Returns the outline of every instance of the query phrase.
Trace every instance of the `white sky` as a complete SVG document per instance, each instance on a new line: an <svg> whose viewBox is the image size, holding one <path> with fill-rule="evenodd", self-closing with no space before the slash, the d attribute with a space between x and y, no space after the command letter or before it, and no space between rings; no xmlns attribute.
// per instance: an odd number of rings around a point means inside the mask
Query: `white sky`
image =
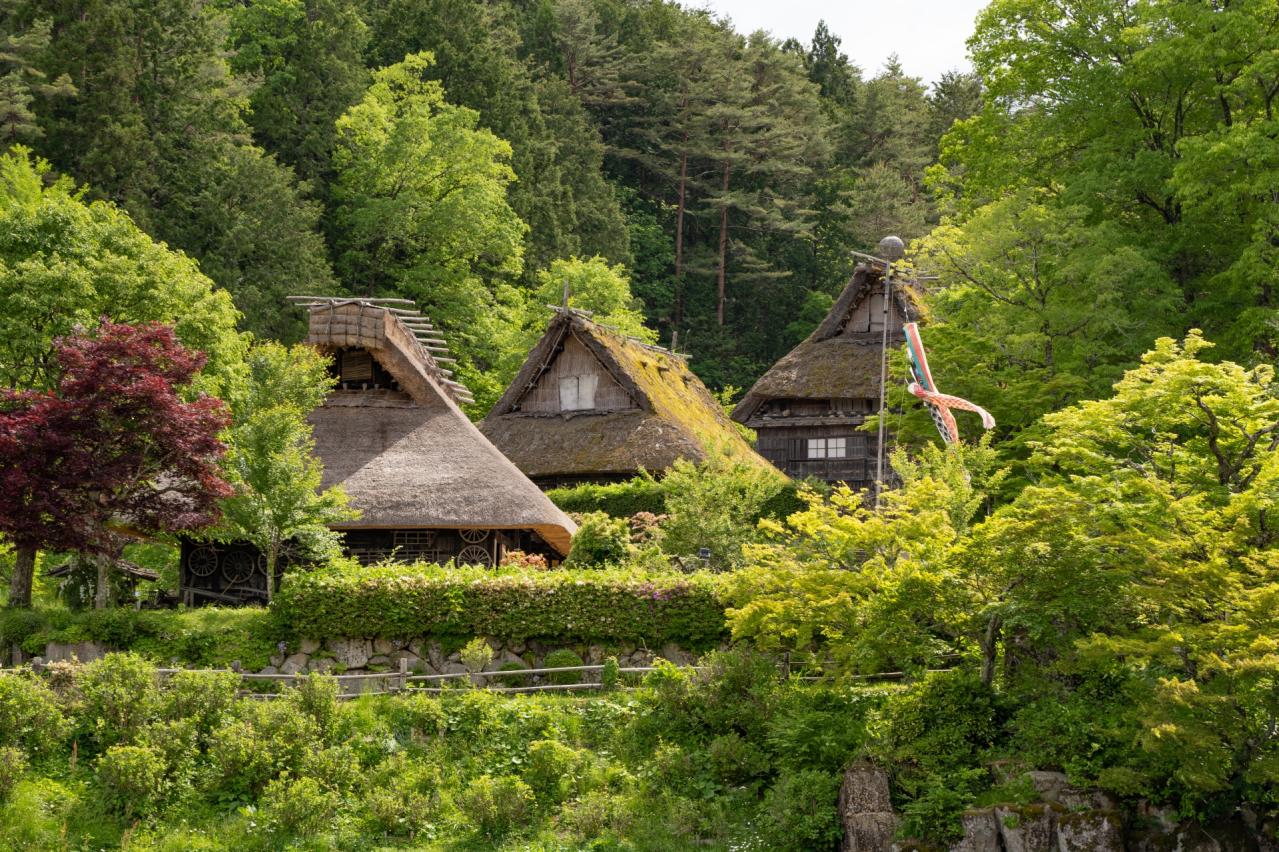
<svg viewBox="0 0 1279 852"><path fill-rule="evenodd" d="M792 36L807 45L820 19L825 20L832 33L842 39L841 48L868 78L878 72L889 55L897 52L906 73L923 78L926 83L934 82L943 72L957 68L968 69L965 42L972 33L976 16L989 0L808 0L684 0L688 5L711 10L719 16L731 18L737 31L746 34L763 28L781 40Z"/></svg>

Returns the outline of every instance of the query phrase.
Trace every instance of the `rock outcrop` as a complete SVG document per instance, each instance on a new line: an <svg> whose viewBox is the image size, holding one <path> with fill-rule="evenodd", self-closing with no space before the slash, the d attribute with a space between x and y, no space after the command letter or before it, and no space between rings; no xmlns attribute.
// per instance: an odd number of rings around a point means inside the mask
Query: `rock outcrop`
<svg viewBox="0 0 1279 852"><path fill-rule="evenodd" d="M869 763L859 763L849 768L845 773L839 796L839 809L844 830L843 852L882 852L891 848L898 824L898 819L892 808L887 773Z"/></svg>

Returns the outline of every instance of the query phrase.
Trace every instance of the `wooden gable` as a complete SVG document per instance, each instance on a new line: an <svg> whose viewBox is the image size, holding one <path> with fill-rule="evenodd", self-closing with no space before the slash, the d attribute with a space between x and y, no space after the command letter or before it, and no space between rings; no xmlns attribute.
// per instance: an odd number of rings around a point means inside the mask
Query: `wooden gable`
<svg viewBox="0 0 1279 852"><path fill-rule="evenodd" d="M860 297L846 315L840 335L850 337L866 334L882 335L884 326L884 294L881 288L867 289L861 293ZM890 307L888 319L891 336L900 336L900 328L905 320L902 316L901 307L894 298Z"/></svg>
<svg viewBox="0 0 1279 852"><path fill-rule="evenodd" d="M618 411L637 408L635 400L618 382L596 355L573 334L569 333L564 336L551 361L519 401L518 410L528 413L564 413L594 411Z"/></svg>

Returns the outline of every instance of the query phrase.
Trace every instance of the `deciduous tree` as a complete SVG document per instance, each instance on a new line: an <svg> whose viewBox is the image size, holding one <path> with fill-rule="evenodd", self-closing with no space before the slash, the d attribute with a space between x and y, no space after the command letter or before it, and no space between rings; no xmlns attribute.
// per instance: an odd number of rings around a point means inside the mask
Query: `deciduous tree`
<svg viewBox="0 0 1279 852"><path fill-rule="evenodd" d="M104 321L94 335L80 334L57 340L53 354L59 379L53 391L4 391L0 404L0 528L15 544L19 555L11 585L10 606L29 606L35 553L43 548L83 551L99 559L98 606L105 606L111 560L120 552L122 529L145 534L162 534L198 529L217 521L219 499L231 493L217 466L225 448L217 436L228 422L221 401L201 394L188 401L183 398L205 357L180 346L171 328L156 323L134 326Z"/></svg>
<svg viewBox="0 0 1279 852"><path fill-rule="evenodd" d="M234 493L222 502L223 521L212 534L221 538L251 542L265 555L268 599L273 598L280 557L289 543L297 545L302 556L321 556L336 553L337 543L327 526L356 515L346 507L346 497L337 487L321 490L322 464L313 454L312 432L306 416L321 403L334 382L327 372L327 358L303 343L289 349L275 342L256 345L247 356L247 380L229 396L233 424L228 433L229 450L223 467Z"/></svg>

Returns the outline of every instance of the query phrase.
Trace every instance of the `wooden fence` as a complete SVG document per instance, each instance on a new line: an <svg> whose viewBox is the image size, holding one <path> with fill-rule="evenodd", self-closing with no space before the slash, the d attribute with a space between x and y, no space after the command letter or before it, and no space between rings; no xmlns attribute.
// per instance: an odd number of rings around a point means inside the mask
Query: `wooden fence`
<svg viewBox="0 0 1279 852"><path fill-rule="evenodd" d="M575 683L510 686L496 685L522 678L543 675L602 673L607 665L601 664L548 668L534 668L472 673L466 672L429 675L410 674L407 660L402 659L398 671L353 674L319 675L338 682L340 698L408 693L438 694L454 687L442 685L451 680L469 680L473 686L497 693L523 693L566 692L603 689L607 686L600 680ZM281 673L264 674L221 669L162 668L156 668L157 673L166 677L185 671L235 674L244 682L268 682L289 684L310 678L310 673L287 674ZM853 675L845 679L857 681L893 681L905 679L908 673L898 671ZM792 675L787 659L779 662L779 676L792 677L805 682L821 681L823 677L808 675ZM658 670L657 666L632 666L616 668L617 675L642 675ZM49 664L34 664L12 668L0 668L0 675L24 672L41 672ZM244 689L239 692L244 697L269 699L280 698L284 693ZM697 671L707 667L681 666L684 670ZM928 673L946 669L927 669ZM616 684L620 688L630 688L625 684Z"/></svg>

